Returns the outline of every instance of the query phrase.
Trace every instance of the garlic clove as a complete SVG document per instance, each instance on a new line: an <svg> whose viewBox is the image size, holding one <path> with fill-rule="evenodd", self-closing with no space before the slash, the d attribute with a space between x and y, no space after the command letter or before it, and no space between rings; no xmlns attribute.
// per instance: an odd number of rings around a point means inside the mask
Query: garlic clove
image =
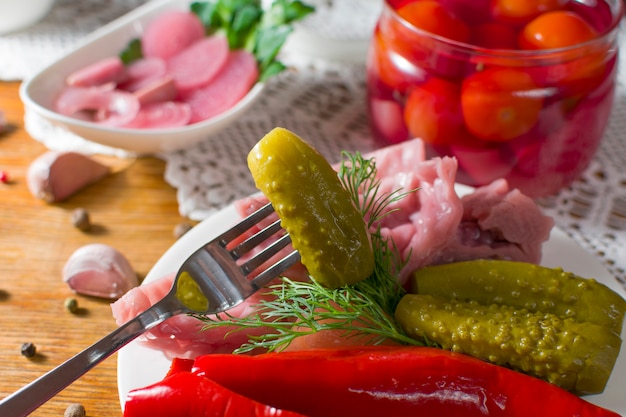
<svg viewBox="0 0 626 417"><path fill-rule="evenodd" d="M110 168L87 156L76 152L68 152L48 151L34 160L28 168L27 177L28 188L33 195L50 203L62 201L69 197L88 185L97 181L110 173Z"/></svg>
<svg viewBox="0 0 626 417"><path fill-rule="evenodd" d="M133 288L139 285L139 280L129 261L121 252L106 244L95 243L83 246L76 250L67 261L63 269L63 279L73 291L80 294L102 298L117 299Z"/></svg>

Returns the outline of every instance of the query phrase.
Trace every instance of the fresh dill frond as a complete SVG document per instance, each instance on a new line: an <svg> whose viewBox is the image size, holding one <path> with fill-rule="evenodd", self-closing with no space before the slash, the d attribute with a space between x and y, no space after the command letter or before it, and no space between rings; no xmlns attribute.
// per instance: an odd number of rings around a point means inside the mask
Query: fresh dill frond
<svg viewBox="0 0 626 417"><path fill-rule="evenodd" d="M364 343L377 345L389 339L403 344L423 344L406 335L394 318L395 308L405 292L397 279L397 274L404 265L392 240L383 237L379 229L370 234L375 258L375 267L371 276L356 284L335 289L326 288L315 281L313 276L310 281L301 282L282 277L280 283L268 288L268 300L264 300L255 306L256 314L244 317L234 317L227 312L221 317L197 315L204 323L204 329L223 326L233 327L234 331L263 328L268 329L267 333L261 336L250 336L249 341L237 349L234 353L245 353L259 348L268 351L279 351L286 348L295 338L325 330L343 331L346 337L364 338ZM377 177L377 171L374 159L366 159L359 153L342 152L342 161L339 171L339 176L344 187L349 191L354 203L367 220L368 229L393 210L388 207L414 190L404 192L399 189L381 196L380 191L381 182Z"/></svg>
<svg viewBox="0 0 626 417"><path fill-rule="evenodd" d="M368 228L370 228L377 222L395 210L388 208L391 204L400 200L410 193L417 191L417 189L405 191L398 189L388 193L380 193L381 180L377 176L377 171L375 159L365 159L360 152L350 153L346 151L342 151L342 161L338 173L344 188L348 190L355 205L367 221Z"/></svg>

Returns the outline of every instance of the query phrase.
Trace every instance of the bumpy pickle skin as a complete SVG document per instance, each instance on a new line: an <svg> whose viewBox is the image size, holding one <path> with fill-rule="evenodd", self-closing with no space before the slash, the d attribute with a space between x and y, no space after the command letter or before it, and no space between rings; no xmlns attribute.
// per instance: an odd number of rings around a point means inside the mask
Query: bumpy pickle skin
<svg viewBox="0 0 626 417"><path fill-rule="evenodd" d="M415 271L412 278L410 292L452 298L460 300L474 300L482 304L503 304L527 309L534 312L552 313L560 317L567 317L579 321L585 321L608 327L619 335L621 334L626 306L626 301L618 294L606 286L593 279L584 278L558 268L548 268L528 263L499 260L474 260L426 267Z"/></svg>
<svg viewBox="0 0 626 417"><path fill-rule="evenodd" d="M533 312L523 309L497 304L483 305L474 301L466 302L419 294L407 294L401 300L396 310L396 319L408 335L419 340L426 339L439 344L442 348L471 355L499 365L506 366L548 381L580 395L601 393L605 387L619 353L621 342L620 337L606 327L586 322L578 322L570 318L562 319L550 313Z"/></svg>
<svg viewBox="0 0 626 417"><path fill-rule="evenodd" d="M275 128L260 140L248 154L248 165L257 186L269 200L280 218L283 227L291 236L293 247L300 252L302 263L314 279L323 285L333 288L354 284L370 276L374 268L374 257L369 234L364 218L352 202L349 192L344 188L337 174L323 156L305 141L287 129Z"/></svg>

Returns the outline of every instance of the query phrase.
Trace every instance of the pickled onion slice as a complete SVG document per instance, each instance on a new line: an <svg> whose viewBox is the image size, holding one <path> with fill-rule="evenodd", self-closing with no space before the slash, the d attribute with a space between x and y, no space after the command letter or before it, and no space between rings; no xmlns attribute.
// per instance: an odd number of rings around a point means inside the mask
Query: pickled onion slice
<svg viewBox="0 0 626 417"><path fill-rule="evenodd" d="M188 124L191 118L191 107L186 103L168 101L170 102L157 102L143 105L133 120L124 127L131 128L150 129L165 128L169 128L183 126Z"/></svg>

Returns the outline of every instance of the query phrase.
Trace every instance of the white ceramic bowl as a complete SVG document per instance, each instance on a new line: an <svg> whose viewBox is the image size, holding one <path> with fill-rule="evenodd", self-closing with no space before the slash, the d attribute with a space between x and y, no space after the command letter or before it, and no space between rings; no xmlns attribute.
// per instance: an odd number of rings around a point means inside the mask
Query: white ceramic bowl
<svg viewBox="0 0 626 417"><path fill-rule="evenodd" d="M182 127L165 129L136 129L108 127L62 115L53 110L53 101L65 84L66 76L76 70L103 58L116 55L125 48L129 41L140 36L147 24L153 19L168 10L188 10L190 2L177 0L155 0L140 7L95 31L83 41L77 49L52 64L22 84L20 88L20 96L27 110L34 113L55 125L62 127L87 140L108 146L142 154L153 154L181 149L205 140L226 127L242 115L262 92L264 84L258 82L243 99L229 110L211 119Z"/></svg>
<svg viewBox="0 0 626 417"><path fill-rule="evenodd" d="M34 24L46 16L54 4L54 0L0 0L0 35L26 28Z"/></svg>

